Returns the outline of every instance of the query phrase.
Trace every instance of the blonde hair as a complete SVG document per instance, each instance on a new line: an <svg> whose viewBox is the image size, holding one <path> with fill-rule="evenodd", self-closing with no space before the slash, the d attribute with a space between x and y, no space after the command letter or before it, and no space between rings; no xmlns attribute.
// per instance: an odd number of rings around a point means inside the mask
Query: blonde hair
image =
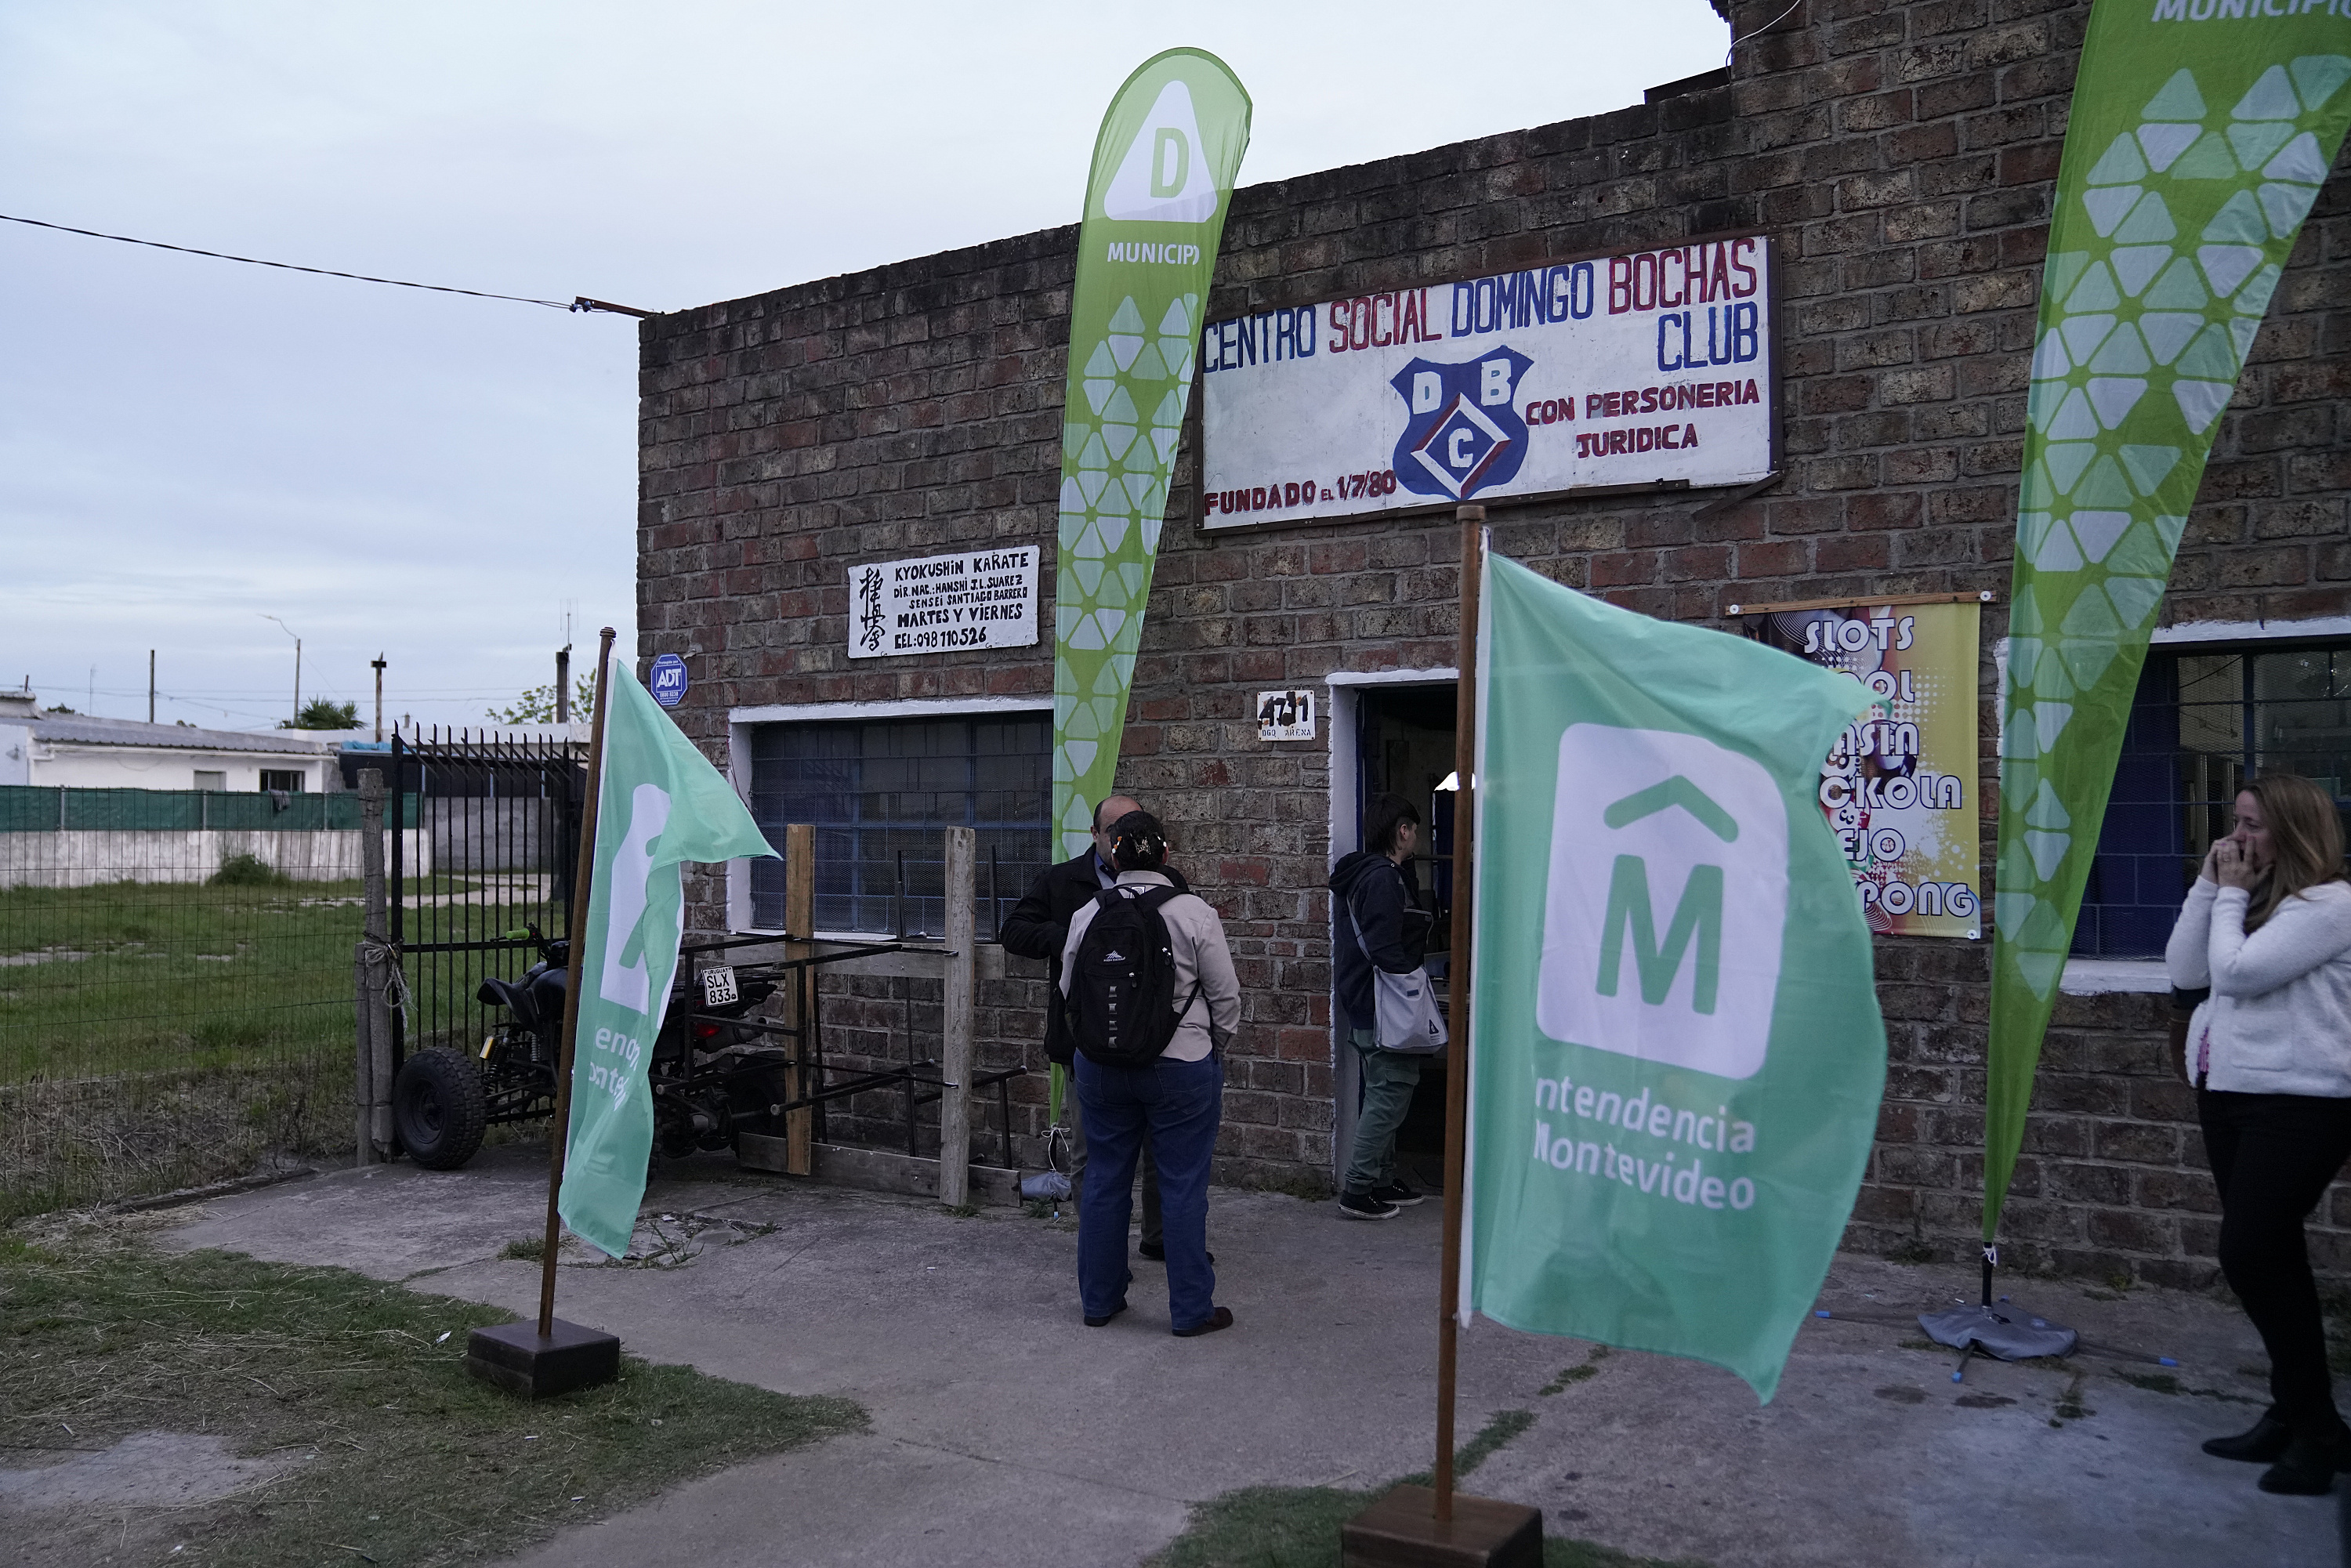
<svg viewBox="0 0 2351 1568"><path fill-rule="evenodd" d="M2260 927L2289 896L2298 896L2311 887L2345 878L2346 839L2334 798L2310 779L2295 774L2267 772L2243 787L2260 804L2273 846L2273 865L2252 889L2244 925L2248 931Z"/></svg>

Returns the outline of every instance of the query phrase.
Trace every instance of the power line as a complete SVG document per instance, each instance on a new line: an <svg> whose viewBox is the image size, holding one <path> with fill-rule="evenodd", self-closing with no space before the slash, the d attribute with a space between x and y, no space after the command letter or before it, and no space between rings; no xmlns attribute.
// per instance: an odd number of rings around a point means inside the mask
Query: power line
<svg viewBox="0 0 2351 1568"><path fill-rule="evenodd" d="M523 303L573 312L603 312L646 318L655 313L579 296L569 302L389 278L257 258L85 229L26 217L0 214L0 221L199 256L346 279L496 300Z"/></svg>

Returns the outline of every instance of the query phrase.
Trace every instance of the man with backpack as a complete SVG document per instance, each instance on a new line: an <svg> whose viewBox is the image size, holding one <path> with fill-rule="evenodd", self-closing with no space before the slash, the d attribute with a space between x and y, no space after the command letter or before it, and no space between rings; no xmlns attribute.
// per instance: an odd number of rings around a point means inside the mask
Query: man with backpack
<svg viewBox="0 0 2351 1568"><path fill-rule="evenodd" d="M1413 1102L1425 1056L1444 1040L1397 1027L1397 1008L1389 1007L1391 1039L1382 1039L1381 987L1418 996L1427 986L1422 972L1430 918L1419 906L1409 862L1422 821L1416 806L1400 796L1382 793L1368 803L1364 848L1343 858L1332 872L1334 984L1362 1071L1363 1098L1339 1204L1342 1218L1368 1220L1391 1219L1424 1197L1395 1173L1395 1136Z"/></svg>
<svg viewBox="0 0 2351 1568"><path fill-rule="evenodd" d="M1172 1333L1190 1338L1231 1326L1232 1312L1214 1303L1215 1277L1206 1245L1207 1185L1221 1113L1222 1049L1235 1035L1241 1017L1239 987L1220 919L1204 900L1178 889L1165 873L1165 831L1150 814L1135 810L1118 819L1110 833L1117 883L1075 914L1070 925L1060 984L1064 1028L1076 1053L1076 1090L1089 1130L1091 1179L1080 1199L1079 1277L1082 1316L1088 1327L1104 1326L1126 1309L1126 1248L1134 1165L1146 1144L1157 1165L1161 1187Z"/></svg>
<svg viewBox="0 0 2351 1568"><path fill-rule="evenodd" d="M1093 816L1092 846L1079 856L1046 868L1003 922L999 941L1010 953L1047 962L1052 998L1048 1005L1044 1045L1049 1061L1073 1071L1073 1051L1063 1027L1059 1003L1063 956L1072 918L1118 879L1112 859L1113 827L1123 815L1142 810L1138 801L1128 796L1112 795L1099 802ZM1151 1260L1165 1260L1161 1198L1156 1171L1146 1148L1141 1162L1142 1226L1139 1252ZM1088 1138L1081 1105L1072 1091L1065 1106L1070 1128L1071 1179L1073 1195L1081 1197L1088 1162ZM1189 891L1182 873L1164 865L1160 871L1179 892Z"/></svg>

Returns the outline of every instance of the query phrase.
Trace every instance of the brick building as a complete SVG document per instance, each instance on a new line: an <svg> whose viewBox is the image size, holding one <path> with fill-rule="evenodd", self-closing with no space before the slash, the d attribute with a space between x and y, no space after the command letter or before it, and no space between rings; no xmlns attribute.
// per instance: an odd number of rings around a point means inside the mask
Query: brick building
<svg viewBox="0 0 2351 1568"><path fill-rule="evenodd" d="M1491 508L1494 547L1564 582L1659 618L1721 625L1731 603L1984 590L1980 801L1995 801L1994 709L2040 270L2085 5L2076 0L1822 0L1739 47L1727 79L1676 85L1638 107L1238 191L1207 313L1214 319L1736 233L1768 235L1776 253L1778 483L1756 495L1662 490L1567 496ZM1052 624L1034 649L850 660L846 571L862 562L1019 545L1041 547L1050 607L1074 227L1041 232L653 319L642 330L641 655L682 654L695 683L678 720L736 775L765 821L822 813L859 872L820 902L819 925L866 931L922 923L923 799L950 820L993 821L1005 897L1044 843L1013 831L1047 773ZM1221 1179L1327 1186L1354 1093L1331 1021L1326 866L1348 848L1366 769L1416 767L1449 742L1458 539L1447 511L1278 529L1202 528L1196 394L1167 508L1118 777L1174 826L1180 862L1225 915L1248 993L1248 1027L1230 1061ZM2225 685L2239 752L2215 767L2257 766L2281 713L2314 745L2344 751L2341 694L2351 694L2351 204L2339 176L2314 207L2228 410L2175 569L2140 709L2132 744L2157 779L2184 778L2179 705ZM2185 1087L2163 1062L2164 995L2141 946L2077 959L2052 1028L2004 1231L2022 1262L2184 1284L2209 1280L2218 1218ZM1977 942L1886 936L1877 954L1891 1062L1879 1139L1848 1239L1856 1247L1960 1253L1977 1230L1989 951ZM1019 964L981 997L986 1060L1036 1061L1043 986ZM1330 722L1312 745L1260 741L1251 701L1267 687L1319 691ZM699 927L774 928L759 873L695 883ZM843 1019L878 1032L924 1021L920 983L859 981ZM2351 1191L2338 1188L2316 1234L2321 1268L2351 1278ZM1736 0L1733 32L1763 27L1781 5ZM1029 1082L1017 1131L1041 1129L1041 1082Z"/></svg>

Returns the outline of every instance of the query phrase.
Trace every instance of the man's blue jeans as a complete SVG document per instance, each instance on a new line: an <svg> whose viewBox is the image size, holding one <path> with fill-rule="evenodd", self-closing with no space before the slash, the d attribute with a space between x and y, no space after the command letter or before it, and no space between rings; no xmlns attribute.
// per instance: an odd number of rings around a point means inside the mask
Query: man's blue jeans
<svg viewBox="0 0 2351 1568"><path fill-rule="evenodd" d="M1163 1057L1147 1068L1127 1069L1098 1065L1080 1052L1076 1063L1076 1082L1089 1136L1088 1177L1080 1195L1079 1278L1082 1312L1089 1317L1106 1316L1124 1303L1128 1278L1127 1248L1135 1166L1146 1136L1159 1171L1172 1329L1188 1329L1206 1322L1214 1312L1215 1276L1207 1258L1206 1218L1210 1165L1220 1120L1223 1070L1217 1054L1194 1062Z"/></svg>

